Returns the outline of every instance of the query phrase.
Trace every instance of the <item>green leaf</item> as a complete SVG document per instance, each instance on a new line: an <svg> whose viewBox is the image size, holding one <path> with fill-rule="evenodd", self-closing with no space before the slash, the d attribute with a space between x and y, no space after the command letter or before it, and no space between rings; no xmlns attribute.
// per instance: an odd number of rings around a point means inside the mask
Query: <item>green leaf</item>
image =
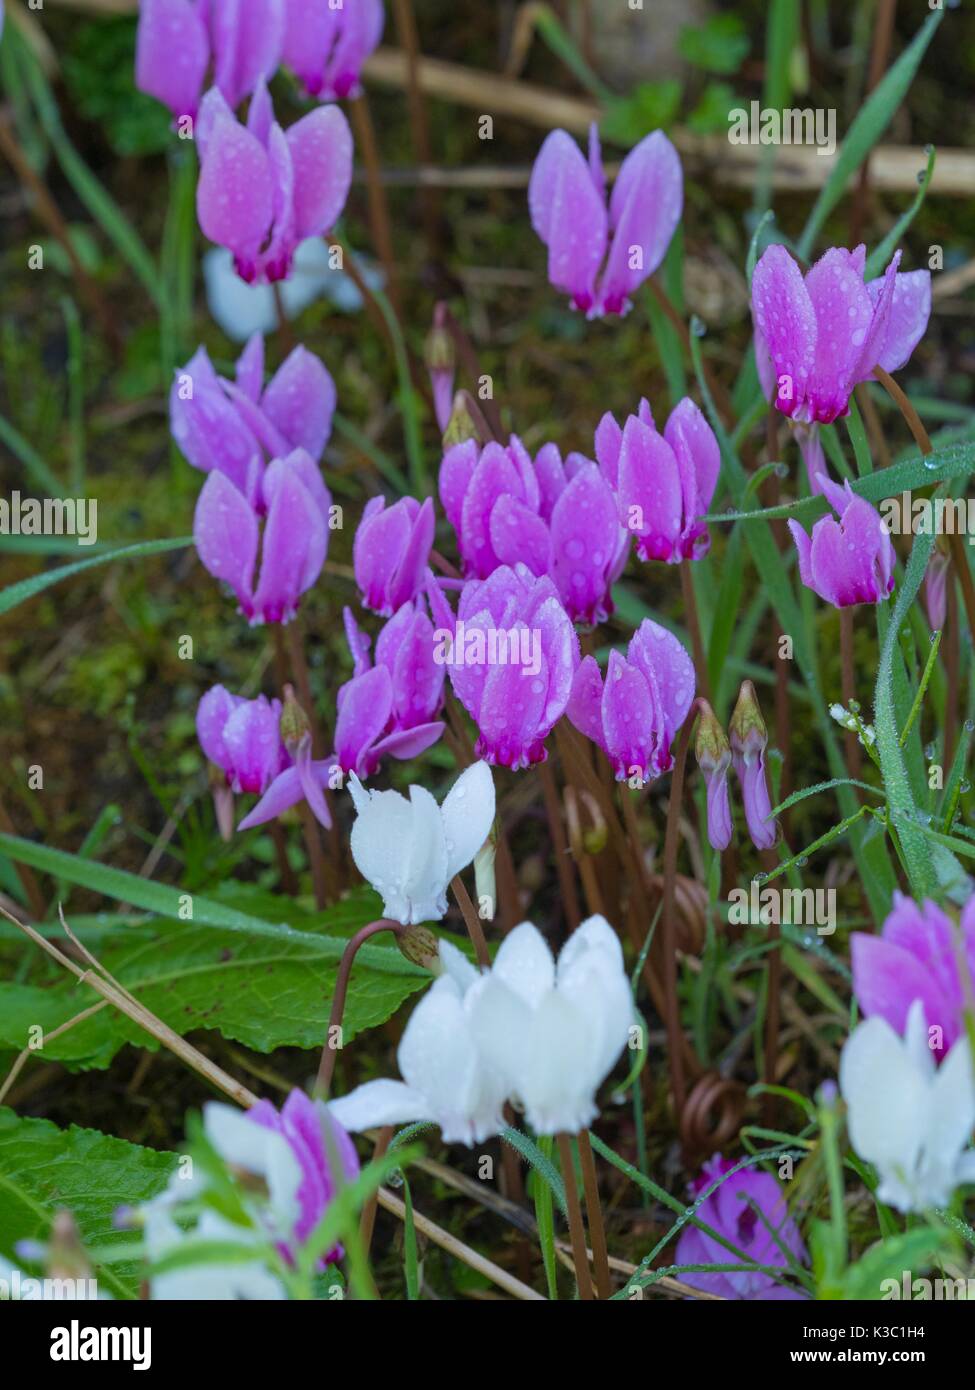
<svg viewBox="0 0 975 1390"><path fill-rule="evenodd" d="M19 1265L14 1246L23 1239L46 1241L55 1211L65 1207L72 1211L85 1245L110 1251L131 1241L131 1235L116 1229L112 1219L118 1206L144 1203L163 1190L178 1161L176 1154L148 1149L92 1130L72 1126L64 1131L47 1120L20 1117L7 1107L0 1107L0 1253ZM96 1260L93 1268L101 1289L119 1298L137 1298L140 1271L134 1263L101 1263Z"/></svg>
<svg viewBox="0 0 975 1390"><path fill-rule="evenodd" d="M93 556L30 577L8 586L0 592L0 616L55 584L76 574L117 559L138 558L184 548L192 544L192 536L171 539L146 541L101 552Z"/></svg>
<svg viewBox="0 0 975 1390"><path fill-rule="evenodd" d="M182 1036L196 1029L216 1029L224 1036L265 1054L280 1046L321 1047L326 1033L338 962L322 960L321 939L307 932L305 945L174 923L151 940L102 948L98 957L107 970L156 1016ZM395 950L387 950L381 961L355 959L343 1019L343 1043L347 1045L360 1031L381 1024L429 981L429 975L400 972L408 964ZM29 1027L40 1025L45 1035L99 1000L94 991L67 978L50 988L0 982L0 1046L19 1050L27 1045ZM125 1042L157 1051L158 1041L110 1005L45 1045L37 1056L87 1067L105 1068ZM338 954L346 945L345 937L327 942ZM364 913L360 926L373 917Z"/></svg>
<svg viewBox="0 0 975 1390"><path fill-rule="evenodd" d="M679 109L683 85L676 79L665 79L660 81L640 83L630 94L615 98L606 104L600 123L600 134L605 141L629 148L655 129L665 129L673 123Z"/></svg>
<svg viewBox="0 0 975 1390"><path fill-rule="evenodd" d="M860 108L838 153L834 166L813 208L798 245L801 256L808 258L822 225L842 196L850 178L880 139L896 111L900 108L926 50L945 14L942 9L929 14L911 42Z"/></svg>
<svg viewBox="0 0 975 1390"><path fill-rule="evenodd" d="M874 701L875 709L876 746L887 796L892 811L898 813L897 830L913 892L918 899L937 896L937 881L930 847L914 821L917 809L913 800L907 767L899 741L894 682L894 667L898 633L920 588L934 540L934 535L918 535L915 539L881 650Z"/></svg>
<svg viewBox="0 0 975 1390"><path fill-rule="evenodd" d="M687 118L687 125L692 131L702 134L717 132L727 132L729 112L737 106L741 106L741 100L732 86L725 82L710 82L706 87L697 105Z"/></svg>
<svg viewBox="0 0 975 1390"><path fill-rule="evenodd" d="M687 62L706 71L721 74L731 74L738 70L748 53L750 46L750 40L743 20L735 14L722 14L713 17L701 26L684 26L680 31L678 42L679 53Z"/></svg>
<svg viewBox="0 0 975 1390"><path fill-rule="evenodd" d="M847 1301L878 1301L890 1296L890 1290L883 1289L884 1281L895 1280L900 1297L904 1272L909 1271L912 1279L941 1258L950 1255L952 1246L945 1231L926 1226L880 1240L845 1271L842 1298Z"/></svg>
<svg viewBox="0 0 975 1390"><path fill-rule="evenodd" d="M936 160L936 148L930 145L927 150L927 164L922 177L918 191L909 207L874 250L867 258L863 278L868 281L880 275L883 271L924 202L934 171Z"/></svg>

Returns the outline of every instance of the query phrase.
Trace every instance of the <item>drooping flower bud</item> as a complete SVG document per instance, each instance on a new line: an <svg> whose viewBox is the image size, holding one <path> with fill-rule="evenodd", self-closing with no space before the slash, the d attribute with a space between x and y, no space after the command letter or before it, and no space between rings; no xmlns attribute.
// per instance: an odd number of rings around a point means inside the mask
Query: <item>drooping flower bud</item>
<svg viewBox="0 0 975 1390"><path fill-rule="evenodd" d="M396 943L402 955L410 962L438 976L442 971L439 942L435 934L423 925L413 924L396 933Z"/></svg>
<svg viewBox="0 0 975 1390"><path fill-rule="evenodd" d="M446 325L446 307L441 301L435 306L433 326L425 342L425 361L430 378L438 427L442 435L447 431L451 418L453 406L453 388L455 372L455 353L454 344Z"/></svg>
<svg viewBox="0 0 975 1390"><path fill-rule="evenodd" d="M695 744L695 755L706 784L708 838L713 848L720 851L728 847L732 834L732 822L727 777L731 762L731 748L726 734L709 703L701 698L699 702L700 715Z"/></svg>
<svg viewBox="0 0 975 1390"><path fill-rule="evenodd" d="M777 834L777 825L771 818L771 808L765 766L765 751L768 741L768 732L758 704L755 688L750 680L744 680L741 685L737 702L729 726L732 761L741 784L745 813L750 836L757 849L769 849L774 845Z"/></svg>
<svg viewBox="0 0 975 1390"><path fill-rule="evenodd" d="M292 757L305 738L310 736L310 723L306 713L296 698L293 686L289 684L284 687L284 699L280 720L280 730L282 741Z"/></svg>

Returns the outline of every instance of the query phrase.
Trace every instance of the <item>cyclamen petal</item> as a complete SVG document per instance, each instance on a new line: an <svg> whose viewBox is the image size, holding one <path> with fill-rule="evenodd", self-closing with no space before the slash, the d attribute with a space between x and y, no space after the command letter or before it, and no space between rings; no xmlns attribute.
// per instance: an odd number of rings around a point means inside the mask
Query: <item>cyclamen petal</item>
<svg viewBox="0 0 975 1390"><path fill-rule="evenodd" d="M930 272L899 273L900 252L896 252L883 277L864 284L865 247L851 253L842 248L830 248L805 276L784 246L771 245L757 262L752 281L752 309L756 332L756 357L763 386L781 412L804 424L827 423L848 412L850 395L855 385L870 378L876 365L893 372L905 363L925 331L930 311Z"/></svg>
<svg viewBox="0 0 975 1390"><path fill-rule="evenodd" d="M209 39L206 26L193 0L142 0L136 39L135 82L138 89L156 98L170 108L175 117L195 117L210 55Z"/></svg>
<svg viewBox="0 0 975 1390"><path fill-rule="evenodd" d="M428 498L421 504L411 497L402 498L387 510L384 497L371 498L363 512L353 543L353 567L365 606L387 617L417 596L423 584L434 536L435 518L432 499Z"/></svg>
<svg viewBox="0 0 975 1390"><path fill-rule="evenodd" d="M591 317L627 312L630 294L661 264L681 214L683 195L682 170L677 152L664 134L657 130L640 141L624 160L611 195L608 216L597 128L591 127L588 162L572 138L563 130L552 131L543 142L530 177L528 199L533 228L548 249L548 277L551 284L571 296L573 306Z"/></svg>
<svg viewBox="0 0 975 1390"><path fill-rule="evenodd" d="M382 0L358 0L334 7L319 0L284 0L286 23L283 54L284 60L296 73L309 95L323 99L344 98L357 93L361 66L381 40L385 17Z"/></svg>
<svg viewBox="0 0 975 1390"><path fill-rule="evenodd" d="M790 521L789 528L797 547L801 580L836 608L884 601L893 589L893 571L896 558L887 528L879 514L865 499L854 494L848 482L842 488L821 474L818 485L839 515L839 521L829 517L822 517L814 524L811 539L798 522Z"/></svg>
<svg viewBox="0 0 975 1390"><path fill-rule="evenodd" d="M209 238L233 251L237 272L244 281L261 283L287 278L298 242L328 232L340 215L348 193L352 170L352 137L344 114L336 107L320 108L304 117L284 133L277 124L262 78L257 85L246 127L240 124L215 87L204 96L196 137L202 163L196 200L201 229Z"/></svg>
<svg viewBox="0 0 975 1390"><path fill-rule="evenodd" d="M468 864L489 834L495 808L493 781L486 765L480 762L463 772L441 808L424 788L411 787L409 801L395 791L370 792L365 789L353 772L348 784L357 812L351 835L352 855L361 873L384 897L383 915L408 925L441 918L446 912L446 892L450 879Z"/></svg>
<svg viewBox="0 0 975 1390"><path fill-rule="evenodd" d="M529 210L533 228L548 249L548 277L551 284L571 296L575 307L586 313L593 308L596 300L595 280L606 251L608 224L604 195L596 186L586 161L575 142L564 130L554 130L546 137L533 168L528 189Z"/></svg>

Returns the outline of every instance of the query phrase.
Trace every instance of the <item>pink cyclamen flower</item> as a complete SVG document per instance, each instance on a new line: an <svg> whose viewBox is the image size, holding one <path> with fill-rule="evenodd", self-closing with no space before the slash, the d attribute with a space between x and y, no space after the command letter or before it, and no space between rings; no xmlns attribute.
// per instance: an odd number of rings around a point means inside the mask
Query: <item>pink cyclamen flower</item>
<svg viewBox="0 0 975 1390"><path fill-rule="evenodd" d="M473 440L453 447L446 452L440 470L440 495L457 535L466 570L482 579L499 566L523 563L537 576L550 575L566 610L573 620L590 625L603 621L612 612L611 587L626 565L630 536L620 524L613 491L592 461L574 452L563 463L557 445L544 444L533 463L520 441L512 435L507 448L491 442L481 451Z"/></svg>
<svg viewBox="0 0 975 1390"><path fill-rule="evenodd" d="M593 656L585 656L576 671L566 712L573 725L600 747L611 762L617 781L638 778L642 785L672 768L671 745L676 732L686 718L695 694L695 675L692 661L676 636L650 620L644 620L629 642L626 659L614 648L610 652L605 681Z"/></svg>
<svg viewBox="0 0 975 1390"><path fill-rule="evenodd" d="M213 785L214 803L219 827L224 838L229 840L233 827L233 795L247 793L263 794L274 779L291 762L280 736L281 702L260 696L252 701L231 694L219 683L203 695L197 708L196 725L199 741L205 755L224 775L224 781Z"/></svg>
<svg viewBox="0 0 975 1390"><path fill-rule="evenodd" d="M261 491L267 514L262 527L255 507L222 472L211 472L201 490L194 515L194 539L203 567L234 590L242 612L252 625L267 622L288 622L295 614L300 597L317 581L325 561L329 537L330 495L316 464L303 449L295 449L285 458L272 459L264 475ZM259 546L261 551L260 576L255 588L254 579Z"/></svg>
<svg viewBox="0 0 975 1390"><path fill-rule="evenodd" d="M263 80L258 83L249 108L246 126L239 123L219 90L211 87L202 100L196 136L201 162L197 193L197 211L201 230L212 241L232 250L238 275L247 282L280 281L289 275L295 249L303 240L328 233L342 212L351 182L353 143L348 121L337 106L322 106L309 113L284 132L275 119L270 97Z"/></svg>
<svg viewBox="0 0 975 1390"><path fill-rule="evenodd" d="M354 661L354 676L339 689L337 697L336 760L345 773L354 772L363 779L373 774L384 756L406 759L417 756L438 740L444 729L443 722L435 717L442 708L445 667L436 661L433 625L420 602L404 604L384 626L376 640L374 666L369 656L369 638L360 631L349 608L344 609L345 630Z"/></svg>
<svg viewBox="0 0 975 1390"><path fill-rule="evenodd" d="M136 42L135 86L168 106L176 118L196 117L204 81L212 60L214 86L220 90L230 107L236 107L244 97L252 94L260 80L269 79L278 67L284 36L284 0L145 0L141 0Z"/></svg>
<svg viewBox="0 0 975 1390"><path fill-rule="evenodd" d="M292 686L286 685L284 690L285 698L279 728L281 738L288 756L288 764L273 780L256 805L240 823L239 829L243 831L272 820L303 800L321 825L330 829L332 821L324 789L339 785L334 758L314 759L311 727L307 714L296 701Z"/></svg>
<svg viewBox="0 0 975 1390"><path fill-rule="evenodd" d="M865 1017L882 1016L899 1035L904 1035L912 1003L922 1001L931 1049L939 1062L964 1033L965 986L959 959L963 955L969 971L975 973L975 897L970 899L962 912L959 927L930 899L918 906L911 898L895 891L892 911L883 924L880 936L856 931L851 936L851 957L855 995Z"/></svg>
<svg viewBox="0 0 975 1390"><path fill-rule="evenodd" d="M788 1210L782 1188L772 1176L748 1167L726 1178L736 1164L716 1153L688 1188L694 1201L721 1179L720 1184L696 1207L699 1218L762 1267L788 1269L787 1250L801 1264L809 1259L799 1229ZM773 1276L760 1270L722 1272L686 1271L679 1276L692 1287L735 1300L785 1301L806 1298L804 1293L776 1282ZM723 1264L734 1262L734 1256L712 1236L688 1223L681 1235L675 1252L676 1265Z"/></svg>
<svg viewBox="0 0 975 1390"><path fill-rule="evenodd" d="M720 451L714 432L697 406L686 397L671 412L662 435L656 429L648 404L642 400L638 415L628 417L622 432L611 415L604 416L596 432L596 456L608 481L615 488L621 523L636 537L636 552L641 559L679 563L684 559L700 559L710 549L710 534L702 518L708 512L720 469Z"/></svg>
<svg viewBox="0 0 975 1390"><path fill-rule="evenodd" d="M483 582L468 582L461 592L456 620L441 590L429 574L427 590L436 627L437 656L447 664L454 692L480 728L475 753L489 763L520 769L547 758L544 741L565 710L579 658L578 638L550 578L534 576L525 564L502 566Z"/></svg>
<svg viewBox="0 0 975 1390"><path fill-rule="evenodd" d="M427 497L422 504L412 497L404 497L387 509L384 496L376 496L366 504L353 542L353 564L355 576L366 607L383 616L389 616L413 599L422 588L434 536L435 520L433 500Z"/></svg>
<svg viewBox="0 0 975 1390"><path fill-rule="evenodd" d="M548 248L548 277L552 286L570 295L574 306L592 318L607 314L624 314L629 309L629 296L660 266L682 213L683 183L680 158L668 138L658 130L643 139L625 156L612 190L607 214L605 184L596 124L590 127L588 163L573 139L563 130L554 130L546 137L533 168L527 193L533 229Z"/></svg>
<svg viewBox="0 0 975 1390"><path fill-rule="evenodd" d="M733 765L740 782L747 826L754 845L760 850L771 849L778 835L777 823L771 818L771 807L765 763L765 752L768 742L768 733L758 702L754 686L749 679L742 682L729 727L730 744Z"/></svg>
<svg viewBox="0 0 975 1390"><path fill-rule="evenodd" d="M285 26L283 56L310 96L328 100L358 95L361 67L378 45L382 35L385 15L382 0L345 0L338 6L323 0L284 0Z"/></svg>
<svg viewBox="0 0 975 1390"><path fill-rule="evenodd" d="M822 517L814 524L811 538L797 521L790 520L789 527L797 548L801 581L825 600L838 608L884 601L894 587L893 573L896 555L885 523L869 502L853 493L849 483L840 486L823 474L819 476L819 488L839 516L839 522L831 517Z"/></svg>
<svg viewBox="0 0 975 1390"><path fill-rule="evenodd" d="M169 402L171 433L190 464L204 472L221 471L260 510L264 510L261 487L266 459L288 455L293 449L302 448L318 463L330 434L337 395L333 379L319 358L302 346L295 347L265 386L264 381L264 341L257 333L247 343L236 363L236 383L219 378L204 347L200 347L187 365L176 371Z"/></svg>
<svg viewBox="0 0 975 1390"><path fill-rule="evenodd" d="M852 253L843 248L830 248L804 276L791 254L781 245L768 246L756 266L752 282L752 309L756 333L756 362L779 411L799 421L828 423L848 413L850 396L855 385L870 378L877 365L892 373L905 364L925 331L930 313L931 279L929 270L898 274L901 252L896 252L883 277L864 283L866 249L861 244Z"/></svg>
<svg viewBox="0 0 975 1390"><path fill-rule="evenodd" d="M245 1113L247 1121L278 1133L285 1139L297 1163L301 1175L296 1197L298 1208L291 1240L284 1244L282 1251L289 1263L294 1263L297 1251L316 1230L340 1189L358 1176L360 1165L351 1137L322 1101L313 1100L296 1087L290 1094L279 1111L267 1100L260 1100ZM341 1258L343 1249L337 1244L318 1263L322 1267Z"/></svg>

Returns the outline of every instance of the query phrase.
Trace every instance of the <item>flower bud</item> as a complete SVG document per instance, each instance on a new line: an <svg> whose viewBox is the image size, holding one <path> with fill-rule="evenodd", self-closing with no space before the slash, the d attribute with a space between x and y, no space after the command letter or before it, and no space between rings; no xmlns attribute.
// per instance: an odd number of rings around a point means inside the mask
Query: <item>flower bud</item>
<svg viewBox="0 0 975 1390"><path fill-rule="evenodd" d="M453 406L443 434L443 446L444 450L472 439L481 443L479 429L471 410L469 394L465 391L458 391L453 398Z"/></svg>
<svg viewBox="0 0 975 1390"><path fill-rule="evenodd" d="M778 836L776 823L770 819L771 807L765 768L765 751L768 740L768 732L758 704L755 689L751 681L745 680L742 684L729 727L733 765L741 783L746 820L751 838L757 849L770 849Z"/></svg>
<svg viewBox="0 0 975 1390"><path fill-rule="evenodd" d="M702 699L699 703L700 714L695 745L695 755L705 780L707 799L707 824L709 841L715 850L724 850L729 846L732 833L732 823L727 781L727 775L731 762L731 749L727 736L708 702Z"/></svg>
<svg viewBox="0 0 975 1390"><path fill-rule="evenodd" d="M440 974L442 969L438 938L431 930L421 925L409 925L403 930L396 933L396 939L399 950L407 960L436 975Z"/></svg>
<svg viewBox="0 0 975 1390"><path fill-rule="evenodd" d="M280 732L282 740L288 750L293 755L295 750L306 736L310 736L310 723L306 713L295 697L294 687L289 684L284 687L284 699L280 721Z"/></svg>

